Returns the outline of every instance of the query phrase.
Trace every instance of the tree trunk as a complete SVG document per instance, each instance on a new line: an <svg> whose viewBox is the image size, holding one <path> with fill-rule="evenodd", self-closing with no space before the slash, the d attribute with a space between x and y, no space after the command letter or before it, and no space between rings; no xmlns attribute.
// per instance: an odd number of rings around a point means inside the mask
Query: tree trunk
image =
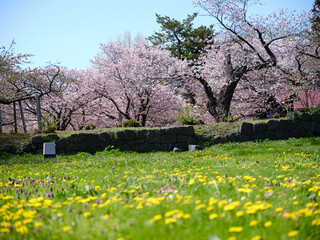
<svg viewBox="0 0 320 240"><path fill-rule="evenodd" d="M40 100L38 95L35 96L36 102L36 108L37 118L38 126L38 130L41 130L42 129L41 124L41 113Z"/></svg>
<svg viewBox="0 0 320 240"><path fill-rule="evenodd" d="M27 133L26 127L25 120L23 112L22 104L20 100L19 101L19 105L21 118L24 131L24 133Z"/></svg>
<svg viewBox="0 0 320 240"><path fill-rule="evenodd" d="M219 96L216 98L213 94L212 88L210 86L203 78L196 78L202 85L208 99L207 104L207 109L217 122L222 122L227 121L229 115L231 103L233 96L235 90L242 76L246 73L247 69L245 67L239 68L233 68L231 62L231 56L227 54L225 64L225 71L226 85L224 85L220 91Z"/></svg>
<svg viewBox="0 0 320 240"><path fill-rule="evenodd" d="M217 122L223 122L227 121L230 111L231 102L233 97L233 95L239 81L232 81L229 85L225 85L220 91L218 99L215 99L215 101L211 101L210 98L207 102L207 108L209 112L214 118Z"/></svg>
<svg viewBox="0 0 320 240"><path fill-rule="evenodd" d="M16 107L16 102L13 102L13 108L14 122L14 132L17 133L17 122Z"/></svg>
<svg viewBox="0 0 320 240"><path fill-rule="evenodd" d="M1 103L0 105L0 133L2 133L2 122L1 109Z"/></svg>

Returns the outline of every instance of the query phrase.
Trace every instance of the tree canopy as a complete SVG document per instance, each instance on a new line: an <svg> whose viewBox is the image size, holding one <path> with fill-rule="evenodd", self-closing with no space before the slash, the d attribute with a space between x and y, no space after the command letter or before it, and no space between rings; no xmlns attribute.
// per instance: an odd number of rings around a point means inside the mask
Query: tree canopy
<svg viewBox="0 0 320 240"><path fill-rule="evenodd" d="M202 25L197 28L193 27L193 20L197 17L197 13L193 13L195 14L190 15L185 19L181 21L171 18L167 16L163 16L156 14L157 19L157 23L160 24L161 29L159 32L155 32L153 35L148 38L153 45L162 45L165 49L169 50L174 57L181 59L185 59L190 60L197 59L205 49L213 38L214 32L212 24L208 27Z"/></svg>

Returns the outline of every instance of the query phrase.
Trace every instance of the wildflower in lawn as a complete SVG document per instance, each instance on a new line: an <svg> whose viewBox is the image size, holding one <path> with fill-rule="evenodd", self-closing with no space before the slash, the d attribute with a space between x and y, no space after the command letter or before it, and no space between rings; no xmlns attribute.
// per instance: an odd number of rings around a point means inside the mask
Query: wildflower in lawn
<svg viewBox="0 0 320 240"><path fill-rule="evenodd" d="M299 231L297 230L292 230L294 231L291 231L288 233L288 237L294 237L298 235Z"/></svg>
<svg viewBox="0 0 320 240"><path fill-rule="evenodd" d="M229 236L228 240L236 240L236 237L234 236L230 237Z"/></svg>
<svg viewBox="0 0 320 240"><path fill-rule="evenodd" d="M251 240L261 240L263 238L259 235L252 237Z"/></svg>
<svg viewBox="0 0 320 240"><path fill-rule="evenodd" d="M82 214L86 217L90 217L91 215L91 213L89 212L85 212Z"/></svg>
<svg viewBox="0 0 320 240"><path fill-rule="evenodd" d="M187 219L189 219L191 216L191 214L187 213L188 214L184 214L182 217L182 218Z"/></svg>
<svg viewBox="0 0 320 240"><path fill-rule="evenodd" d="M270 221L268 221L264 223L264 227L266 227L266 228L271 226L272 224L272 222Z"/></svg>
<svg viewBox="0 0 320 240"><path fill-rule="evenodd" d="M64 226L62 230L64 231L62 232L66 232L71 230L71 227L69 226Z"/></svg>
<svg viewBox="0 0 320 240"><path fill-rule="evenodd" d="M242 232L243 231L243 227L239 226L234 226L236 227L231 227L229 228L229 232L237 232L235 233Z"/></svg>
<svg viewBox="0 0 320 240"><path fill-rule="evenodd" d="M23 219L23 224L27 224L32 222L34 220L32 218L28 218L24 220Z"/></svg>
<svg viewBox="0 0 320 240"><path fill-rule="evenodd" d="M275 212L281 212L283 209L283 207L280 207L276 208Z"/></svg>
<svg viewBox="0 0 320 240"><path fill-rule="evenodd" d="M177 219L175 218L169 218L165 219L165 224L176 223Z"/></svg>
<svg viewBox="0 0 320 240"><path fill-rule="evenodd" d="M35 222L34 225L36 228L42 226L42 223L40 222Z"/></svg>
<svg viewBox="0 0 320 240"><path fill-rule="evenodd" d="M9 228L0 228L0 233L3 233L10 232Z"/></svg>
<svg viewBox="0 0 320 240"><path fill-rule="evenodd" d="M217 213L213 213L209 215L209 219L212 220L218 217L218 214Z"/></svg>
<svg viewBox="0 0 320 240"><path fill-rule="evenodd" d="M240 217L244 215L244 212L242 211L237 211L236 213L236 217Z"/></svg>
<svg viewBox="0 0 320 240"><path fill-rule="evenodd" d="M189 185L193 185L195 182L194 178L193 180L192 178L189 182Z"/></svg>
<svg viewBox="0 0 320 240"><path fill-rule="evenodd" d="M103 216L103 219L108 219L109 217L109 215L107 214Z"/></svg>
<svg viewBox="0 0 320 240"><path fill-rule="evenodd" d="M258 225L258 221L256 220L252 220L249 224L249 226L253 227L254 226Z"/></svg>
<svg viewBox="0 0 320 240"><path fill-rule="evenodd" d="M22 224L22 222L20 221L16 221L18 222L15 222L14 226L17 228L21 226Z"/></svg>
<svg viewBox="0 0 320 240"><path fill-rule="evenodd" d="M149 221L150 224L152 224L157 221L161 219L162 217L163 216L159 214L157 215L156 215L151 219Z"/></svg>
<svg viewBox="0 0 320 240"><path fill-rule="evenodd" d="M194 208L197 210L201 210L199 209L205 208L205 204L201 204L199 205L198 205Z"/></svg>
<svg viewBox="0 0 320 240"><path fill-rule="evenodd" d="M21 225L23 226L18 226L20 227L16 228L16 230L19 234L23 235L28 233L28 229L25 225Z"/></svg>
<svg viewBox="0 0 320 240"><path fill-rule="evenodd" d="M317 218L312 221L312 225L320 226L320 218Z"/></svg>

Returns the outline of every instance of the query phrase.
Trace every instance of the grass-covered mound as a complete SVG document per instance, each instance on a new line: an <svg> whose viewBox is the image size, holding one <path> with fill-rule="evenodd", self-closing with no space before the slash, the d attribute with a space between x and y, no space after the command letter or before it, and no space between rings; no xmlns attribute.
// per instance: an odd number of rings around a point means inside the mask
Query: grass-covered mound
<svg viewBox="0 0 320 240"><path fill-rule="evenodd" d="M28 155L16 156L5 154L0 155L0 239L173 239L318 239L320 232L320 210L319 206L320 192L319 156L320 137L308 139L293 139L285 141L271 141L217 145L203 151L179 153L123 153L116 151L105 151L92 155L85 153L69 156L59 156L55 159L45 159L41 156Z"/></svg>

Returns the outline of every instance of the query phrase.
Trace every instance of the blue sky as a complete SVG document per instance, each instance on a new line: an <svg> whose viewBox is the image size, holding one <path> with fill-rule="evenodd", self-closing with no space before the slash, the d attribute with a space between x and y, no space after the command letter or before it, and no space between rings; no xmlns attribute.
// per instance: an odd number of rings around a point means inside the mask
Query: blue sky
<svg viewBox="0 0 320 240"><path fill-rule="evenodd" d="M27 53L35 55L31 60L34 62L34 66L45 66L48 61L54 63L59 62L64 66L71 68L84 69L90 67L89 60L93 58L99 51L99 43L106 43L111 40L116 40L119 36L129 30L134 37L138 32L142 34L146 37L152 35L154 31L160 30L156 20L155 13L172 17L179 20L184 19L187 15L200 10L193 7L192 0L94 0L0 0L0 46L4 46L8 47L13 39L16 41L15 52L20 53ZM264 7L257 9L257 13L265 14L283 8L294 9L298 11L309 11L312 7L314 0L263 0L262 2L267 3ZM195 25L208 25L212 23L210 17L200 17L195 21Z"/></svg>

